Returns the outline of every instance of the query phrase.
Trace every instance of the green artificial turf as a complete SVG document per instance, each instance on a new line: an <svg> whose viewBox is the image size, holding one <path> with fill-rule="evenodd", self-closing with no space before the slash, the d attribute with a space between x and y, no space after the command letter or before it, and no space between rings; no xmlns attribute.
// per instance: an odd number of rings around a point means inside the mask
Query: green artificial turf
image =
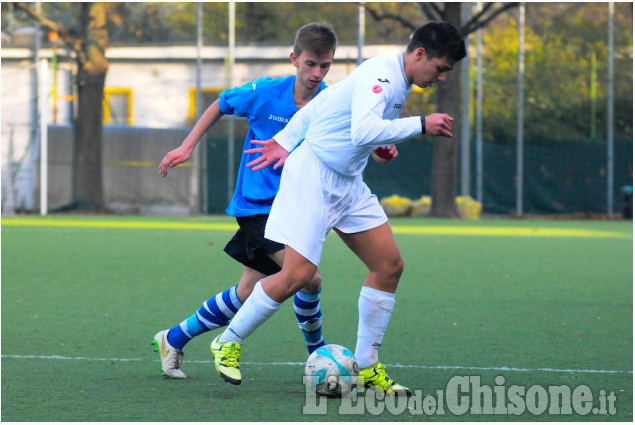
<svg viewBox="0 0 635 425"><path fill-rule="evenodd" d="M457 417L449 406L457 401L444 399L444 409L423 415L419 409L401 409L400 414L365 407L362 413L341 412L342 400L328 400L325 414L303 415L307 394L301 380L306 351L290 302L246 341L241 357L242 385L233 387L217 377L209 356L209 343L219 330L197 337L185 347L185 380L164 379L150 342L157 331L171 327L193 314L206 299L237 283L242 268L222 251L234 228L231 217L167 218L54 216L2 218L2 421L269 421L501 421L526 420L559 421L584 420L633 421L633 254L632 221L471 220L391 219L406 266L397 293L396 305L381 350L381 359L394 379L423 395L451 394L447 386L466 375L482 384L506 393L515 385L535 389L553 386L588 387L598 408L600 394L615 394L615 415L532 413L529 408L518 414L482 414L478 400L470 400L469 411ZM328 236L322 259L324 332L325 340L355 349L357 325L357 300L366 269L334 234Z"/></svg>

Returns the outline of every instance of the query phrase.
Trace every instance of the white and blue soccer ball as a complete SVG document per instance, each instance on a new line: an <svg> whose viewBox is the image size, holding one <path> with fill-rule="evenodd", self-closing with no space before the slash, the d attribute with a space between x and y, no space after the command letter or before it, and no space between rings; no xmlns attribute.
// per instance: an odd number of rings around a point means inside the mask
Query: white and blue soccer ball
<svg viewBox="0 0 635 425"><path fill-rule="evenodd" d="M335 344L330 344L321 347L314 351L309 357L306 363L304 379L305 385L318 394L330 397L339 397L346 396L356 385L358 378L359 368L352 352L348 349L342 346Z"/></svg>

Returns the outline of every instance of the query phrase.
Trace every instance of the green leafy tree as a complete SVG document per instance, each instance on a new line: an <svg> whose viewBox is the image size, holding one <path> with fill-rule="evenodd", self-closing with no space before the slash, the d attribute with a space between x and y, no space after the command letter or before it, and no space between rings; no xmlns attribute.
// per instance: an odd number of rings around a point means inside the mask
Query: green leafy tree
<svg viewBox="0 0 635 425"><path fill-rule="evenodd" d="M412 31L418 25L428 20L441 20L450 22L460 29L461 33L465 36L488 25L502 13L518 5L518 3L486 3L481 12L473 16L468 21L462 18L462 3L416 3L418 11L413 11L409 9L406 15L404 10L393 9L393 3L364 3L364 7L376 21L385 22L396 22ZM458 174L458 145L457 141L461 139L460 126L454 125L453 130L454 137L450 139L437 137L434 142L432 173L432 187L431 194L432 198L431 215L438 217L459 217L456 201ZM436 111L446 113L455 118L461 117L462 98L461 89L461 67L457 66L448 76L446 83L436 86Z"/></svg>
<svg viewBox="0 0 635 425"><path fill-rule="evenodd" d="M592 122L597 129L595 139L606 138L607 73L608 48L607 43L608 5L603 3L568 4L528 4L525 34L525 120L524 133L526 140L574 140L592 137ZM516 18L511 16L492 25L484 33L484 136L486 140L501 143L515 142L516 130L518 30ZM632 56L632 4L617 4L615 34L615 137L632 139L633 89ZM591 91L592 56L596 56L597 98L593 99Z"/></svg>

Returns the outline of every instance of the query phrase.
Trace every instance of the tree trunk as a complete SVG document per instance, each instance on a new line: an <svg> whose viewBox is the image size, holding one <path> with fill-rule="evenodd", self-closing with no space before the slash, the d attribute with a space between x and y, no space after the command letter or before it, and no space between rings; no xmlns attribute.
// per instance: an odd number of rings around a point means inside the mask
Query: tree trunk
<svg viewBox="0 0 635 425"><path fill-rule="evenodd" d="M432 196L431 216L457 218L459 214L456 202L458 175L458 142L461 136L460 131L461 103L461 66L457 63L453 70L449 73L446 81L438 85L437 112L449 114L453 119L452 127L453 139L441 137L435 138L433 153L432 180ZM457 27L461 28L461 3L446 3L446 19Z"/></svg>
<svg viewBox="0 0 635 425"><path fill-rule="evenodd" d="M78 55L77 95L78 99L77 115L74 125L74 140L72 190L72 207L76 209L95 212L102 211L104 207L102 171L103 109L103 98L105 79L108 68L108 63L105 57L108 42L107 21L107 12L113 5L102 3L81 3L81 10L82 29L81 46L77 51Z"/></svg>
<svg viewBox="0 0 635 425"><path fill-rule="evenodd" d="M102 166L103 102L103 95L106 72L91 72L79 65L77 79L78 111L74 126L72 189L72 205L74 209L97 212L102 210L104 206L103 193Z"/></svg>

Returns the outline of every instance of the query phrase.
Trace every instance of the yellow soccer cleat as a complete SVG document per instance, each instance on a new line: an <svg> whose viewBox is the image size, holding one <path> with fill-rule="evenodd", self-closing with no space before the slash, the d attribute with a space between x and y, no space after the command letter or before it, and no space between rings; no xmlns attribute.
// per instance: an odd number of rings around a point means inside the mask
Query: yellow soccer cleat
<svg viewBox="0 0 635 425"><path fill-rule="evenodd" d="M216 371L225 381L235 385L240 385L241 381L241 374L239 365L241 345L235 342L218 342L220 335L212 341L210 348L211 354L215 364Z"/></svg>
<svg viewBox="0 0 635 425"><path fill-rule="evenodd" d="M359 374L358 385L364 385L365 388L374 390L376 392L383 395L393 396L408 397L413 393L406 387L396 383L386 374L385 367L380 363L378 363L363 369L360 369Z"/></svg>

